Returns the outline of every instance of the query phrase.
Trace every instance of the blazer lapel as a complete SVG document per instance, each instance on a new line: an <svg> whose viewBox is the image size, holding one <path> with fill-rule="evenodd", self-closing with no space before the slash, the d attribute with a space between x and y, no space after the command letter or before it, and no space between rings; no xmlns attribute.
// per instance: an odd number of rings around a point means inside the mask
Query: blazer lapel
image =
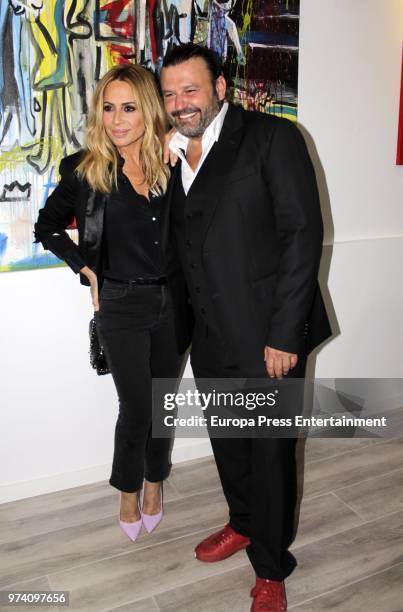
<svg viewBox="0 0 403 612"><path fill-rule="evenodd" d="M85 221L84 242L87 249L95 251L98 249L102 238L104 214L106 203L109 196L106 194L102 194L97 192L91 191L86 204L86 214Z"/></svg>
<svg viewBox="0 0 403 612"><path fill-rule="evenodd" d="M188 193L189 200L203 209L204 218L203 227L203 233L206 234L213 218L217 206L225 190L228 176L233 168L240 146L243 135L243 125L242 110L230 104L226 114L223 126L218 140L214 145L203 164L196 177Z"/></svg>

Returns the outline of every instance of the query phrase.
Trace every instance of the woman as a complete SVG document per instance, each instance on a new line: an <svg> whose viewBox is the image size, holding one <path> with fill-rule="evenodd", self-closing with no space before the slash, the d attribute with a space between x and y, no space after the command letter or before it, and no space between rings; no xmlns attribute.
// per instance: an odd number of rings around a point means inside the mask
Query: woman
<svg viewBox="0 0 403 612"><path fill-rule="evenodd" d="M152 74L136 64L111 68L99 82L96 88L89 117L85 150L62 159L60 166L61 180L40 212L35 228L36 241L63 259L76 273L80 271L82 283L90 286L100 336L119 397L119 413L116 425L113 463L110 484L120 490L120 526L134 542L143 524L150 533L162 518L162 481L168 476L170 469L169 454L170 440L151 438L151 420L152 378L178 378L182 361L175 332L171 293L166 280L168 272L161 241L161 212L170 172L163 162L163 145L166 125L164 112ZM78 228L80 245L75 244L65 231L75 216ZM139 494L145 480L141 511L139 507Z"/></svg>

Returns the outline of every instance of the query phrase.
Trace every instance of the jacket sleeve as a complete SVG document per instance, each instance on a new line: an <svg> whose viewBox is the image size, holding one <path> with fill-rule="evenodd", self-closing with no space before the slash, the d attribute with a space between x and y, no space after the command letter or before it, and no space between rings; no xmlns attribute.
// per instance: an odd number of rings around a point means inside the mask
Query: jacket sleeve
<svg viewBox="0 0 403 612"><path fill-rule="evenodd" d="M297 127L290 121L282 119L276 122L264 164L264 175L270 191L274 212L279 248L279 258L277 278L272 313L266 338L266 345L292 353L298 353L302 350L307 322L317 286L317 279L322 250L323 228L318 191L314 169L303 138Z"/></svg>
<svg viewBox="0 0 403 612"><path fill-rule="evenodd" d="M43 208L39 212L38 218L34 228L35 243L41 242L44 248L51 251L58 257L66 262L72 269L76 273L87 264L78 247L65 230L73 221L75 214L75 205L78 200L78 192L79 184L78 179L71 170L66 167L65 158L60 162L59 172L61 177L59 183L47 200Z"/></svg>

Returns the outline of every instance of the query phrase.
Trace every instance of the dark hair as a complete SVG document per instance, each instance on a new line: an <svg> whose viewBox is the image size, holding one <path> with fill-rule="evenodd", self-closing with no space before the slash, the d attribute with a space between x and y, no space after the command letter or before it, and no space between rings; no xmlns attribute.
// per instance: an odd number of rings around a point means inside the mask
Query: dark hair
<svg viewBox="0 0 403 612"><path fill-rule="evenodd" d="M223 74L223 70L221 60L216 52L211 49L190 42L185 44L179 45L174 47L165 55L162 67L164 68L177 65L194 58L201 58L205 63L211 76L213 84L219 76Z"/></svg>

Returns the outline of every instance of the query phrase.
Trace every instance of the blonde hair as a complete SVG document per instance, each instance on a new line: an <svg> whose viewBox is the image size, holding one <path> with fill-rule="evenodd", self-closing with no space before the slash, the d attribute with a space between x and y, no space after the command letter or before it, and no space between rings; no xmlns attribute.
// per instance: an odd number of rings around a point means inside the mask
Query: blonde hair
<svg viewBox="0 0 403 612"><path fill-rule="evenodd" d="M138 109L142 116L145 129L140 151L140 162L150 191L158 196L166 192L169 175L168 167L163 163L163 145L167 124L165 112L152 73L141 66L133 64L119 66L115 66L106 73L97 84L92 101L86 134L85 152L76 170L77 174L86 181L92 189L108 194L117 183L117 174L119 155L117 149L108 136L103 125L103 114L104 92L108 84L116 80L125 81L132 87Z"/></svg>

